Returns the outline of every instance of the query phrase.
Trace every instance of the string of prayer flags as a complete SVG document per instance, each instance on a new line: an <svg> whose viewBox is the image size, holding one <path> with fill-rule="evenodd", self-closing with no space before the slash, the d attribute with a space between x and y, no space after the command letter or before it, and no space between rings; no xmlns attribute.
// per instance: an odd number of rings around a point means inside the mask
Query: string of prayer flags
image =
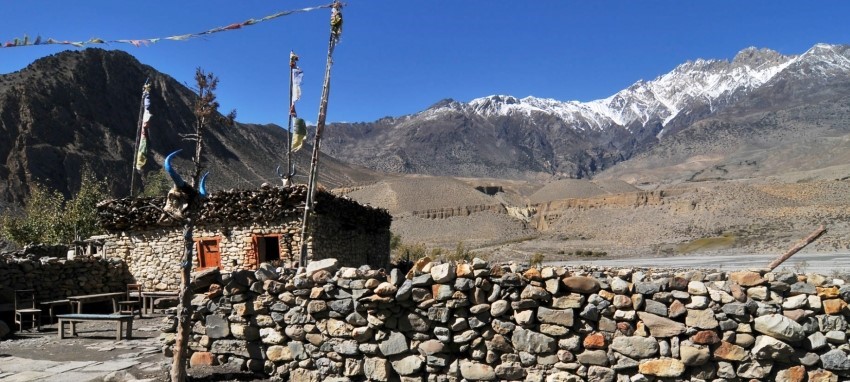
<svg viewBox="0 0 850 382"><path fill-rule="evenodd" d="M341 10L342 4L336 1L332 6L332 11L330 25L331 23L331 31L332 37L335 43L338 43L342 32L343 18Z"/></svg>
<svg viewBox="0 0 850 382"><path fill-rule="evenodd" d="M150 112L150 93L151 85L147 82L143 88L143 110L142 124L140 134L140 138L138 150L136 157L136 162L135 166L136 170L141 171L146 163L148 140L148 134L149 122L152 116Z"/></svg>
<svg viewBox="0 0 850 382"><path fill-rule="evenodd" d="M0 43L0 48L6 48L30 46L43 45L69 45L77 47L83 47L86 45L99 44L120 43L129 44L138 47L150 45L159 42L160 40L183 41L216 33L241 29L244 27L254 25L262 22L297 13L302 13L322 9L333 8L335 4L328 4L319 6L279 12L257 19L249 19L245 21L235 23L201 32L178 35L174 36L142 39L119 39L107 40L99 38L93 38L83 41L78 41L58 40L50 38L43 40L39 35L35 40L31 40L26 35L22 38L15 38L4 43Z"/></svg>
<svg viewBox="0 0 850 382"><path fill-rule="evenodd" d="M302 148L305 139L307 134L307 129L305 121L301 118L296 118L294 125L295 125L295 130L292 136L291 148L292 152L296 152Z"/></svg>

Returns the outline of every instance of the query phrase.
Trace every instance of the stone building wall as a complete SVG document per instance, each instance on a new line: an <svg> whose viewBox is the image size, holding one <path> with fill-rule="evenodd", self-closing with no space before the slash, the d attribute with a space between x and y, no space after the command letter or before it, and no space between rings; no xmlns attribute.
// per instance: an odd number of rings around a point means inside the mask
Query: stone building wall
<svg viewBox="0 0 850 382"><path fill-rule="evenodd" d="M279 275L271 267L229 275L219 295L195 297L196 314L190 344L192 365L227 363L289 381L398 381L524 380L529 381L827 381L850 380L850 346L847 341L850 289L844 282L819 275L761 271L716 272L621 269L547 268L522 271L510 266L492 266L477 259L470 264L437 264L420 262L406 278L395 269L389 273L364 268L338 268L333 260L315 262L302 275ZM173 334L165 334L167 344L173 343Z"/></svg>
<svg viewBox="0 0 850 382"><path fill-rule="evenodd" d="M88 257L78 257L72 260L56 259L37 259L19 258L11 256L0 256L0 304L10 304L14 302L14 290L31 289L35 290L37 301L45 301L63 299L68 296L112 292L122 292L126 290L126 286L132 279L125 264L117 259L108 259Z"/></svg>
<svg viewBox="0 0 850 382"><path fill-rule="evenodd" d="M279 265L296 266L300 254L301 220L303 216L306 186L284 187L264 187L258 190L233 190L216 192L201 202L193 235L193 239L218 239L220 254L220 268L226 272L244 269L256 269L263 260L255 247L255 236L275 236L278 240ZM104 245L105 256L119 258L126 262L131 273L149 290L173 290L179 287L179 265L182 260L183 246L182 226L153 206L164 205L164 198L127 198L106 201L97 206L101 226L109 232ZM390 254L389 245L391 216L384 210L361 205L351 200L322 191L318 191L308 227L308 259L339 258L343 265L357 266L368 264L377 267L387 267ZM197 249L193 261L193 271L200 270Z"/></svg>

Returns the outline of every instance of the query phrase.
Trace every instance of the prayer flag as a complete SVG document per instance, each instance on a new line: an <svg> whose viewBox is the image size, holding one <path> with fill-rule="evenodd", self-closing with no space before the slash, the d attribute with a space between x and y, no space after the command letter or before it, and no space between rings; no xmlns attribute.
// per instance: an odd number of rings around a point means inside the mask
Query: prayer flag
<svg viewBox="0 0 850 382"><path fill-rule="evenodd" d="M150 84L145 84L143 91L143 103L144 107L139 145L136 158L135 168L140 171L145 166L146 162L148 131L149 122L152 116L149 109L150 105Z"/></svg>
<svg viewBox="0 0 850 382"><path fill-rule="evenodd" d="M295 66L293 73L293 88L292 93L293 91L292 97L293 103L301 99L301 84L303 77L303 71L299 68Z"/></svg>
<svg viewBox="0 0 850 382"><path fill-rule="evenodd" d="M295 127L294 132L292 137L292 141L291 148L292 152L296 152L302 148L305 139L307 134L307 130L305 121L301 118L297 118L294 123Z"/></svg>

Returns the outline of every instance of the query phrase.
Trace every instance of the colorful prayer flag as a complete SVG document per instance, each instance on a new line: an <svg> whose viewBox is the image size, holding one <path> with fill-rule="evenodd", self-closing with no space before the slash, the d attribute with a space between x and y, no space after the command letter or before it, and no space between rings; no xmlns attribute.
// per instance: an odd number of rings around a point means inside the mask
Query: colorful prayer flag
<svg viewBox="0 0 850 382"><path fill-rule="evenodd" d="M143 100L144 108L140 136L139 145L136 157L135 169L141 171L144 166L145 166L146 162L148 131L149 122L152 116L149 109L150 105L150 84L145 83L143 90Z"/></svg>
<svg viewBox="0 0 850 382"><path fill-rule="evenodd" d="M305 121L301 118L297 118L294 123L295 127L294 132L292 138L292 152L296 152L302 148L305 139L307 134L307 130Z"/></svg>

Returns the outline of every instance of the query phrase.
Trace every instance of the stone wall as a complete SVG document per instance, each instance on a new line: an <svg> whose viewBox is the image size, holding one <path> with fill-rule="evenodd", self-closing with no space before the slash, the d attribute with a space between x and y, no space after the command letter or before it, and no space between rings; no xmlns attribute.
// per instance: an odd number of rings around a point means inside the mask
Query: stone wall
<svg viewBox="0 0 850 382"><path fill-rule="evenodd" d="M215 192L202 202L193 235L193 239L215 239L219 241L221 270L228 272L245 269L256 269L264 259L260 258L254 242L256 236L278 236L280 263L289 266L297 263L300 252L301 232L306 186L285 187L266 187L256 190L232 190ZM98 207L100 225L109 232L104 247L104 256L119 258L126 262L131 273L148 290L173 290L179 287L179 265L182 260L183 246L183 232L179 223L169 218L163 219L160 209L150 207L164 205L164 198L126 198L102 202ZM359 266L367 263L374 267L387 267L390 256L389 244L391 216L384 210L361 205L347 198L341 197L319 190L316 195L316 202L308 229L308 259L338 258L344 265ZM199 270L199 260L196 254L193 258L193 271Z"/></svg>
<svg viewBox="0 0 850 382"><path fill-rule="evenodd" d="M850 364L847 325L850 285L819 275L796 275L788 272L750 271L737 272L542 268L527 270L475 260L468 264L418 262L406 277L397 270L386 273L366 268L339 268L333 259L311 263L304 273L290 276L265 265L255 272L239 272L224 276L217 294L196 296L190 364L228 363L290 381L368 380L385 381L458 381L495 380L558 381L834 381L850 379ZM167 346L173 342L173 334L165 333Z"/></svg>
<svg viewBox="0 0 850 382"><path fill-rule="evenodd" d="M36 298L40 301L63 299L68 296L112 292L122 292L126 290L126 284L131 282L132 278L123 262L117 259L109 259L86 257L78 257L72 260L42 258L44 259L21 258L10 256L0 256L0 304L13 304L15 290L32 289L36 291Z"/></svg>

